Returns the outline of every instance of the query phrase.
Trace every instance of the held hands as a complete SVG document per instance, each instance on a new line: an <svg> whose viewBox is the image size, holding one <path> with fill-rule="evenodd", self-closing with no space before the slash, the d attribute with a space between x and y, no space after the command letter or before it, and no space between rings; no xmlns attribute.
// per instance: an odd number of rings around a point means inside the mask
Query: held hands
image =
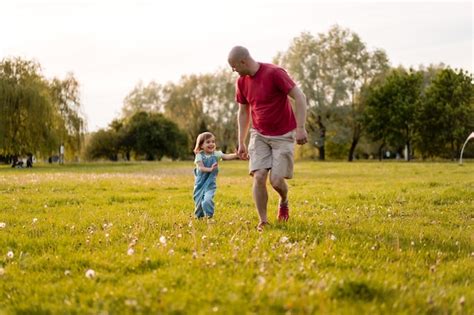
<svg viewBox="0 0 474 315"><path fill-rule="evenodd" d="M296 131L296 136L295 134L297 144L302 145L306 143L307 143L307 133L304 127L302 128L297 128Z"/></svg>
<svg viewBox="0 0 474 315"><path fill-rule="evenodd" d="M237 155L239 159L243 160L247 160L249 159L248 154L247 148L246 148L245 144L239 144L238 150L237 151Z"/></svg>

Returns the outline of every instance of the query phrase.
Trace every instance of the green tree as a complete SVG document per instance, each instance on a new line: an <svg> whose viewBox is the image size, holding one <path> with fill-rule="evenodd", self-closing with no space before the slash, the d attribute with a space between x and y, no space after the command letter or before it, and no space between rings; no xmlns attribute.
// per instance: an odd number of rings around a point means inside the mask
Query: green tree
<svg viewBox="0 0 474 315"><path fill-rule="evenodd" d="M92 160L104 158L114 161L118 160L119 147L117 133L113 130L107 130L101 129L91 135L91 138L86 148L86 157Z"/></svg>
<svg viewBox="0 0 474 315"><path fill-rule="evenodd" d="M452 159L456 159L459 155L462 145L466 138L474 129L474 99L472 79L472 75L466 71L447 68L438 72L431 83L428 87L417 116L418 145L424 158L430 156L448 156Z"/></svg>
<svg viewBox="0 0 474 315"><path fill-rule="evenodd" d="M349 144L348 153L348 160L352 161L356 147L362 134L362 124L361 120L364 109L364 100L361 89L368 84L374 77L388 70L388 60L384 51L380 50L369 51L358 35L350 30L334 26L325 34L321 33L316 37L308 33L302 33L299 37L295 38L287 51L276 56L275 61L285 67L300 85L307 98L309 107L308 122L308 128L313 141L318 140L320 132L318 125L322 123L326 126L328 134L333 135L332 141L339 143ZM318 116L323 117L318 122Z"/></svg>
<svg viewBox="0 0 474 315"><path fill-rule="evenodd" d="M173 159L177 159L184 156L187 148L187 140L186 136L178 127L175 123L165 118L162 114L158 113L137 112L133 115L128 123L127 130L133 143L133 151L138 155L145 155L146 160L152 160L156 159L161 160L163 156L167 156Z"/></svg>
<svg viewBox="0 0 474 315"><path fill-rule="evenodd" d="M420 104L422 91L423 77L423 73L411 70L407 71L403 68L393 69L382 81L375 81L368 89L365 99L366 109L364 121L368 132L375 141L381 140L383 144L387 143L395 147L400 148L406 145L408 149L408 160L412 149L412 144L415 134L416 112L417 108Z"/></svg>

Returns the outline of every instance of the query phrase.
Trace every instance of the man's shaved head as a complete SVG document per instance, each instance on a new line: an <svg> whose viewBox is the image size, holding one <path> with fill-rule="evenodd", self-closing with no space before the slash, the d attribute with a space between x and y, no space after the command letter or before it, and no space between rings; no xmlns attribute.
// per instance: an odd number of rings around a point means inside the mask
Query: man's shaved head
<svg viewBox="0 0 474 315"><path fill-rule="evenodd" d="M250 53L249 53L248 49L242 46L236 46L232 48L229 54L228 59L229 61L233 61L244 60L250 57Z"/></svg>
<svg viewBox="0 0 474 315"><path fill-rule="evenodd" d="M232 69L232 71L237 72L241 76L249 75L253 76L257 72L259 68L259 64L250 56L248 49L242 46L235 46L230 50L228 57L228 62Z"/></svg>

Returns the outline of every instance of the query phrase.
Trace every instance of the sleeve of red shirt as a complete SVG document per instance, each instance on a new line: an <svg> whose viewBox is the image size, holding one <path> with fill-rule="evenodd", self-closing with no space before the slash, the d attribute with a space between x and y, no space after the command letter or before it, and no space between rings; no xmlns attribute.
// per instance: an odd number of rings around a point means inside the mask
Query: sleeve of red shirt
<svg viewBox="0 0 474 315"><path fill-rule="evenodd" d="M243 94L241 90L240 84L240 77L236 82L236 102L238 102L240 104L248 104L248 102L247 100Z"/></svg>
<svg viewBox="0 0 474 315"><path fill-rule="evenodd" d="M288 74L284 69L280 68L276 68L274 72L273 71L273 76L274 82L276 85L283 93L288 94L295 85L296 85L294 81L290 78Z"/></svg>

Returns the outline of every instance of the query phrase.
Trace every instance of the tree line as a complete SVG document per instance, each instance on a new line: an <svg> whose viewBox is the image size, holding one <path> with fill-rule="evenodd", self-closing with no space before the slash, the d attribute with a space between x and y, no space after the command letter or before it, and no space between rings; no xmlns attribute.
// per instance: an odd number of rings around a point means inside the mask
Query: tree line
<svg viewBox="0 0 474 315"><path fill-rule="evenodd" d="M441 64L415 69L391 67L386 53L380 49L370 50L355 32L334 25L328 32L315 35L305 32L294 38L286 51L277 53L272 62L285 68L305 93L308 103L307 127L311 144L300 149L299 155L314 158L346 159L350 161L358 157L381 156L387 151L411 158L456 158L467 135L474 130L474 105L472 75L463 69L452 69ZM236 76L228 69L221 69L213 73L184 75L179 81L162 84L153 81L147 84L140 82L124 99L121 116L110 123L108 127L88 135L84 152L88 159L104 158L112 160L136 158L151 160L163 158L182 159L192 155L193 142L200 132L207 130L214 132L221 150L230 152L236 149L237 130L236 117L238 104L234 100ZM57 113L51 117L39 116L45 123L43 129L28 126L32 121L22 119L21 129L30 128L36 131L30 134L47 133L51 125L62 132L54 135L55 142L42 137L42 145L52 149L66 134L78 149L83 142L83 124L78 113L77 84L71 75L64 81L54 80L22 86L25 90L38 89L44 84L49 92L47 100L57 105L47 112L41 110L45 103L40 92L33 93L29 101L42 116ZM17 147L11 147L16 132L10 127L8 135L1 130L0 154L39 150L39 144L24 135ZM5 101L4 91L0 89L2 111L9 106L9 126L18 126L13 117L16 107ZM474 156L474 150L468 148L464 154ZM2 73L0 78L2 89L6 82ZM10 93L21 93L12 89Z"/></svg>

